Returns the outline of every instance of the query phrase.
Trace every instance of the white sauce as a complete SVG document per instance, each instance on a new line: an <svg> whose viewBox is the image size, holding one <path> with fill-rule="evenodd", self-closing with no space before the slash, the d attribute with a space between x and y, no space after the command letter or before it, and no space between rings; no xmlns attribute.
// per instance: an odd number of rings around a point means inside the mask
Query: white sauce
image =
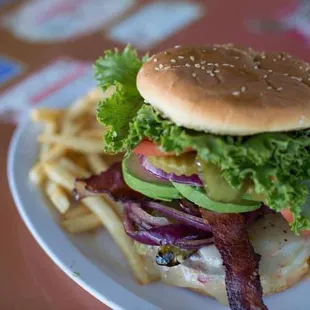
<svg viewBox="0 0 310 310"><path fill-rule="evenodd" d="M262 256L259 270L261 278L264 294L268 294L279 291L292 285L308 272L308 265L307 261L310 255L310 237L305 238L297 236L292 232L284 219L279 215L269 214L253 223L249 229L249 234L250 240L256 252ZM153 273L156 272L163 282L177 286L201 290L216 298L221 303L227 304L227 298L225 286L225 273L220 254L214 245L203 248L184 263L175 267L165 267L159 266L155 263L154 258L157 252L157 247L148 247L149 255L146 256L146 262L148 270Z"/></svg>

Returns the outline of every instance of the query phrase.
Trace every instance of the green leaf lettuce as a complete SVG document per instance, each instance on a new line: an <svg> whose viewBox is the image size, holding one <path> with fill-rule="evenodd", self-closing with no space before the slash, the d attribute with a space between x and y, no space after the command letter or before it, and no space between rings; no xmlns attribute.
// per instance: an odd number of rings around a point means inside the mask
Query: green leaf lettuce
<svg viewBox="0 0 310 310"><path fill-rule="evenodd" d="M140 60L135 49L128 45L123 52L119 52L116 48L114 51L106 51L104 56L98 59L94 65L95 75L99 85L104 90L114 85L116 90L112 96L100 102L97 109L97 117L100 123L104 124L108 129L105 135L105 145L107 151L116 153L122 151L124 139L128 136L129 124L136 115L138 110L143 104L143 100L138 91L136 85L136 77L139 70L143 63L149 58L147 54Z"/></svg>

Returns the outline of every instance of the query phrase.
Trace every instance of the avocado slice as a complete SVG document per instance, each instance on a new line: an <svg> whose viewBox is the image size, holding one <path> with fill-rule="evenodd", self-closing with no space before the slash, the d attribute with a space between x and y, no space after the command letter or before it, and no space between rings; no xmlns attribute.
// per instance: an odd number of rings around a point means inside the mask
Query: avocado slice
<svg viewBox="0 0 310 310"><path fill-rule="evenodd" d="M173 184L180 193L186 198L194 203L200 207L213 211L220 213L240 213L252 211L260 208L261 204L260 202L251 201L243 199L238 204L232 203L224 203L211 200L203 189L191 186L173 182Z"/></svg>
<svg viewBox="0 0 310 310"><path fill-rule="evenodd" d="M160 200L169 201L175 199L179 199L182 197L177 189L173 185L170 181L166 181L158 178L154 176L150 173L145 170L140 164L138 156L132 153L129 157L125 158L122 163L123 177L128 186L137 191L151 198Z"/></svg>

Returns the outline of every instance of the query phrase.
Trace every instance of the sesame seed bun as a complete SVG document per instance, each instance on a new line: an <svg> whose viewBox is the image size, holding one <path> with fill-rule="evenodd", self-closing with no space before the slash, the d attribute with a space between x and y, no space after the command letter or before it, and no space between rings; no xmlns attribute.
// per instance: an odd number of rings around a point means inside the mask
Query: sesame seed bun
<svg viewBox="0 0 310 310"><path fill-rule="evenodd" d="M285 131L310 128L310 65L285 53L271 53L261 52L229 45L212 45L192 48L178 47L172 48L151 57L149 61L143 65L138 74L137 81L137 87L144 99L178 125L197 130L219 134L247 135L265 132Z"/></svg>

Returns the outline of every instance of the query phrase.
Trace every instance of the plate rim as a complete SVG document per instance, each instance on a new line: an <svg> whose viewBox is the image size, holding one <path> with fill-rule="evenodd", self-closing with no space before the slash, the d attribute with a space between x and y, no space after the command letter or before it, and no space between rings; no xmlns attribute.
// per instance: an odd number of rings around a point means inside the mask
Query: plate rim
<svg viewBox="0 0 310 310"><path fill-rule="evenodd" d="M139 309L158 310L158 307L142 298L131 292L125 287L117 283L102 270L97 266L95 266L89 258L87 258L81 253L74 259L77 261L82 260L86 260L89 265L98 269L105 280L108 280L110 285L104 285L104 291L99 291L93 283L86 282L83 278L75 276L68 265L62 261L61 257L54 252L49 246L48 242L43 238L37 230L31 219L28 215L23 205L22 198L15 184L14 165L16 158L18 145L21 137L25 129L32 124L29 116L20 123L14 131L10 141L7 156L7 174L9 187L12 195L13 201L18 212L28 230L38 244L52 261L56 265L72 280L91 295L104 304L115 310L124 310L129 309L126 301L129 299L135 302L134 309ZM68 241L69 247L78 250L72 242ZM122 299L118 297L122 295Z"/></svg>

